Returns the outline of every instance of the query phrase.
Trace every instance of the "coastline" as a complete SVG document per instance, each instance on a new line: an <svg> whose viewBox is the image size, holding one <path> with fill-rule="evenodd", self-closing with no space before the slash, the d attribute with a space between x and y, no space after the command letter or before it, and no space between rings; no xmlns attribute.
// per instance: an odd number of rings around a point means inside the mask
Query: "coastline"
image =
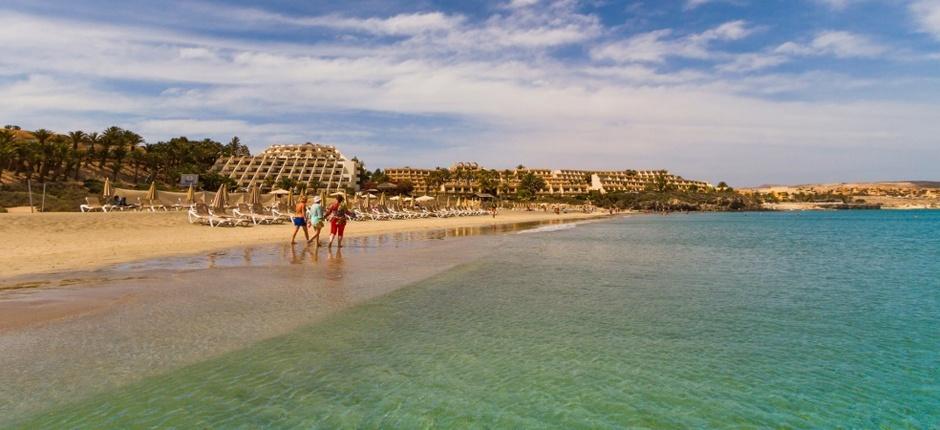
<svg viewBox="0 0 940 430"><path fill-rule="evenodd" d="M0 241L9 245L0 256L0 279L79 270L90 270L118 264L163 257L183 256L203 252L209 252L244 246L271 244L289 241L292 228L289 224L228 228L213 228L187 223L185 212L152 213L146 212L112 213L55 213L33 214L0 214ZM495 218L484 216L384 221L355 222L349 225L346 238L354 238L393 233L424 232L443 229L489 227L534 222L587 220L609 217L602 213L589 214L575 213L556 215L552 213L536 212L504 211ZM327 237L328 229L324 229L323 238Z"/></svg>
<svg viewBox="0 0 940 430"><path fill-rule="evenodd" d="M14 419L31 414L232 351L321 320L336 313L474 261L512 239L507 234L545 225L562 225L601 216L566 216L525 213L504 217L501 223L485 217L446 219L447 223L380 223L371 229L361 228L342 252L323 250L260 240L207 255L189 247L188 254L176 259L180 252L155 254L131 264L115 264L97 271L83 269L50 274L34 273L15 277L32 285L0 291L0 351L0 369L20 369L14 373L0 373L0 414ZM213 260L230 256L232 264L186 266L186 262ZM58 384L36 387L36 380L55 380ZM246 229L211 229L203 226L202 230L239 232ZM270 229L288 239L289 229ZM23 392L29 392L29 401L22 398Z"/></svg>

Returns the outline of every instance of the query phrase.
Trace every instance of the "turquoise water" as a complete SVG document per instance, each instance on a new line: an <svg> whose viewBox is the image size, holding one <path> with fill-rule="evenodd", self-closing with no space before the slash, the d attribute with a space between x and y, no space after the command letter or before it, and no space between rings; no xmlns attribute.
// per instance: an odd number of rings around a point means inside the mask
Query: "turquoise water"
<svg viewBox="0 0 940 430"><path fill-rule="evenodd" d="M34 416L15 425L26 428L261 428L420 428L424 427L573 428L937 428L940 424L940 212L877 212L853 212L642 216L580 225L570 229L505 236L479 242L492 247L492 254L281 337Z"/></svg>

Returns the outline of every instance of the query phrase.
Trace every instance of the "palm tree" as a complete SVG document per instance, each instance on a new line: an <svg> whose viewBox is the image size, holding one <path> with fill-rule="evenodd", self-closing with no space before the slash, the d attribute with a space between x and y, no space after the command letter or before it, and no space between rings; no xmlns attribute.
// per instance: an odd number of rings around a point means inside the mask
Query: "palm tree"
<svg viewBox="0 0 940 430"><path fill-rule="evenodd" d="M38 144L38 148L42 156L40 160L40 165L39 180L43 182L51 167L50 163L51 161L53 149L50 140L54 135L54 132L41 128L36 130L32 133L35 139Z"/></svg>
<svg viewBox="0 0 940 430"><path fill-rule="evenodd" d="M105 130L101 135L99 141L101 148L98 152L99 160L99 168L103 169L105 163L111 152L111 148L120 145L123 135L123 130L115 125Z"/></svg>
<svg viewBox="0 0 940 430"><path fill-rule="evenodd" d="M14 154L15 136L14 132L10 129L5 128L0 130L0 183L2 183L2 175L4 170L8 165L13 154Z"/></svg>
<svg viewBox="0 0 940 430"><path fill-rule="evenodd" d="M76 130L68 133L68 139L71 144L72 158L71 156L67 171L74 171L74 177L77 181L79 174L80 166L83 153L79 151L79 146L87 142L88 135L84 131Z"/></svg>

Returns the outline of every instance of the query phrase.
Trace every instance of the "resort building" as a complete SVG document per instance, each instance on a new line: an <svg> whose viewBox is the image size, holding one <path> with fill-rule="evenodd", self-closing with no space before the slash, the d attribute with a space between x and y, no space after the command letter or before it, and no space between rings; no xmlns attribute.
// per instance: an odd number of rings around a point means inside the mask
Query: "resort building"
<svg viewBox="0 0 940 430"><path fill-rule="evenodd" d="M223 157L216 160L213 170L236 181L237 187L247 187L253 183L265 189L275 188L282 178L290 178L311 190L324 190L328 192L349 190L358 191L358 175L359 167L356 161L348 159L333 146L305 143L306 144L274 145L257 155L248 157Z"/></svg>
<svg viewBox="0 0 940 430"><path fill-rule="evenodd" d="M546 187L538 193L542 196L562 196L583 195L595 190L602 193L613 192L634 192L665 187L681 190L712 189L712 185L702 181L688 180L672 174L665 170L632 170L610 171L573 170L569 169L557 170L525 167L511 170L494 171L499 183L498 194L515 194L518 188L519 179L528 172L540 177L545 181ZM481 192L477 179L479 172L485 170L476 163L462 162L453 164L448 170L450 179L439 186L433 186L428 182L434 169L417 169L408 167L387 169L386 173L392 182L400 183L408 180L414 187L415 193L422 194L438 192L459 195L471 195Z"/></svg>
<svg viewBox="0 0 940 430"><path fill-rule="evenodd" d="M390 168L385 170L385 174L388 176L390 181L397 184L408 182L413 185L413 193L424 195L433 192L429 188L427 180L433 170L431 169L420 169L407 167L400 168Z"/></svg>
<svg viewBox="0 0 940 430"><path fill-rule="evenodd" d="M714 188L711 184L701 181L687 180L679 176L673 175L665 170L627 170L625 171L603 171L591 172L591 190L596 190L602 193L613 192L637 192L652 188L666 187L678 189L683 191Z"/></svg>

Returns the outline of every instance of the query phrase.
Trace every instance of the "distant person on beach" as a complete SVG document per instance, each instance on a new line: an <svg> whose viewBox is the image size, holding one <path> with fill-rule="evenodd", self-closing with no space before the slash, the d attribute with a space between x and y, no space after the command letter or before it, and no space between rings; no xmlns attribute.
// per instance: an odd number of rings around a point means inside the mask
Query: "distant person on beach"
<svg viewBox="0 0 940 430"><path fill-rule="evenodd" d="M292 220L295 227L292 237L291 244L295 244L296 235L301 228L303 229L305 238L309 243L309 236L306 218L306 196L301 196L295 206L295 210L292 216Z"/></svg>
<svg viewBox="0 0 940 430"><path fill-rule="evenodd" d="M492 218L496 218L498 209L498 206L495 205L491 208Z"/></svg>
<svg viewBox="0 0 940 430"><path fill-rule="evenodd" d="M344 234L344 230L349 217L349 213L344 203L344 199L342 195L337 195L336 200L328 209L326 213L326 217L330 218L330 237L328 245L328 249L332 247L334 240L338 237L337 247L342 249L342 243Z"/></svg>
<svg viewBox="0 0 940 430"><path fill-rule="evenodd" d="M325 213L319 196L315 196L313 199L313 204L307 211L307 218L308 226L312 228L316 233L307 241L310 243L315 241L318 247L321 245L319 240L321 231L324 225Z"/></svg>

